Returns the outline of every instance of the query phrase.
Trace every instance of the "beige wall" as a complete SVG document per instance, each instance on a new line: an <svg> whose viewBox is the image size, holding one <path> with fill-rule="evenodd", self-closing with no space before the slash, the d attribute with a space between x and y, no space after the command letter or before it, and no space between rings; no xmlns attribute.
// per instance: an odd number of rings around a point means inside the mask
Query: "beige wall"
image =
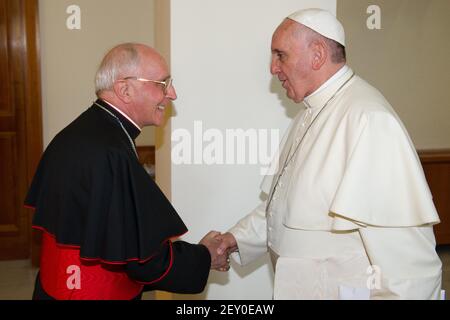
<svg viewBox="0 0 450 320"><path fill-rule="evenodd" d="M448 96L450 85L450 20L448 16L450 9L450 0L338 0L337 14L346 29L349 63L357 73L379 89L391 103L405 124L417 148L421 149L450 148L450 100ZM369 5L378 5L381 9L381 30L369 30L366 25L366 21L369 16L366 12Z"/></svg>
<svg viewBox="0 0 450 320"><path fill-rule="evenodd" d="M154 40L154 0L134 0L130 1L114 0L39 0L40 15L43 109L44 145L46 146L57 133L88 107L95 98L94 81L95 72L104 54L113 46L122 42L140 42L153 46ZM67 30L66 21L69 16L66 12L67 7L73 4L78 5L81 9L81 30ZM154 128L145 128L143 132L137 141L137 145L154 145Z"/></svg>

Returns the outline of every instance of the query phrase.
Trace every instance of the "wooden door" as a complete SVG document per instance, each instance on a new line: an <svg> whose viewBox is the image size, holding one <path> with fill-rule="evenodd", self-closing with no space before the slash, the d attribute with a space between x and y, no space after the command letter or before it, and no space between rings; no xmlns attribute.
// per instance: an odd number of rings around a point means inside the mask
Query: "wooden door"
<svg viewBox="0 0 450 320"><path fill-rule="evenodd" d="M442 245L446 245L450 244L450 150L442 149L440 150L428 150L419 152L422 164L428 184L432 193L434 202L441 221L440 224L435 225L434 228L437 244Z"/></svg>
<svg viewBox="0 0 450 320"><path fill-rule="evenodd" d="M23 259L29 257L31 252L31 212L23 207L24 198L42 151L42 134L41 105L37 26L38 17L37 0L0 0L0 260Z"/></svg>

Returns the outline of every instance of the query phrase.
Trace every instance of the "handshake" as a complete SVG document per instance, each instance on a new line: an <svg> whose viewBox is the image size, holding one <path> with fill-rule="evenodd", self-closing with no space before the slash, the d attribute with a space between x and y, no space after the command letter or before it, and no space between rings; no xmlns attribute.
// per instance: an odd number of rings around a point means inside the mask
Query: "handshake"
<svg viewBox="0 0 450 320"><path fill-rule="evenodd" d="M233 252L237 251L238 249L236 240L232 234L228 232L223 234L219 232L215 231L211 231L204 237L202 239L199 243L207 247L211 256L211 269L219 271L228 271L230 268L230 262L229 255Z"/></svg>

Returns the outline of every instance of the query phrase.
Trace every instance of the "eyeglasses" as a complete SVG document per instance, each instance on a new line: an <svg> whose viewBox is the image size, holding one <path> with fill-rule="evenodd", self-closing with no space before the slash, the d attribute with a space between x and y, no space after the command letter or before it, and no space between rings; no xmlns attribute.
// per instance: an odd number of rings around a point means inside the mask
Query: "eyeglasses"
<svg viewBox="0 0 450 320"><path fill-rule="evenodd" d="M121 80L135 80L143 82L149 82L156 83L162 85L163 85L163 91L166 96L172 86L173 79L170 77L169 77L162 81L152 80L147 79L143 78L133 77L127 77Z"/></svg>

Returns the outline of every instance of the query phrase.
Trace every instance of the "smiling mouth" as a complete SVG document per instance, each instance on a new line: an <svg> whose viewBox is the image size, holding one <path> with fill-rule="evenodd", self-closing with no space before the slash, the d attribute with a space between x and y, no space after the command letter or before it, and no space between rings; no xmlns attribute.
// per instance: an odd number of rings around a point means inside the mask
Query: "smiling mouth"
<svg viewBox="0 0 450 320"><path fill-rule="evenodd" d="M166 110L165 109L165 106L161 105L156 108L162 111Z"/></svg>

